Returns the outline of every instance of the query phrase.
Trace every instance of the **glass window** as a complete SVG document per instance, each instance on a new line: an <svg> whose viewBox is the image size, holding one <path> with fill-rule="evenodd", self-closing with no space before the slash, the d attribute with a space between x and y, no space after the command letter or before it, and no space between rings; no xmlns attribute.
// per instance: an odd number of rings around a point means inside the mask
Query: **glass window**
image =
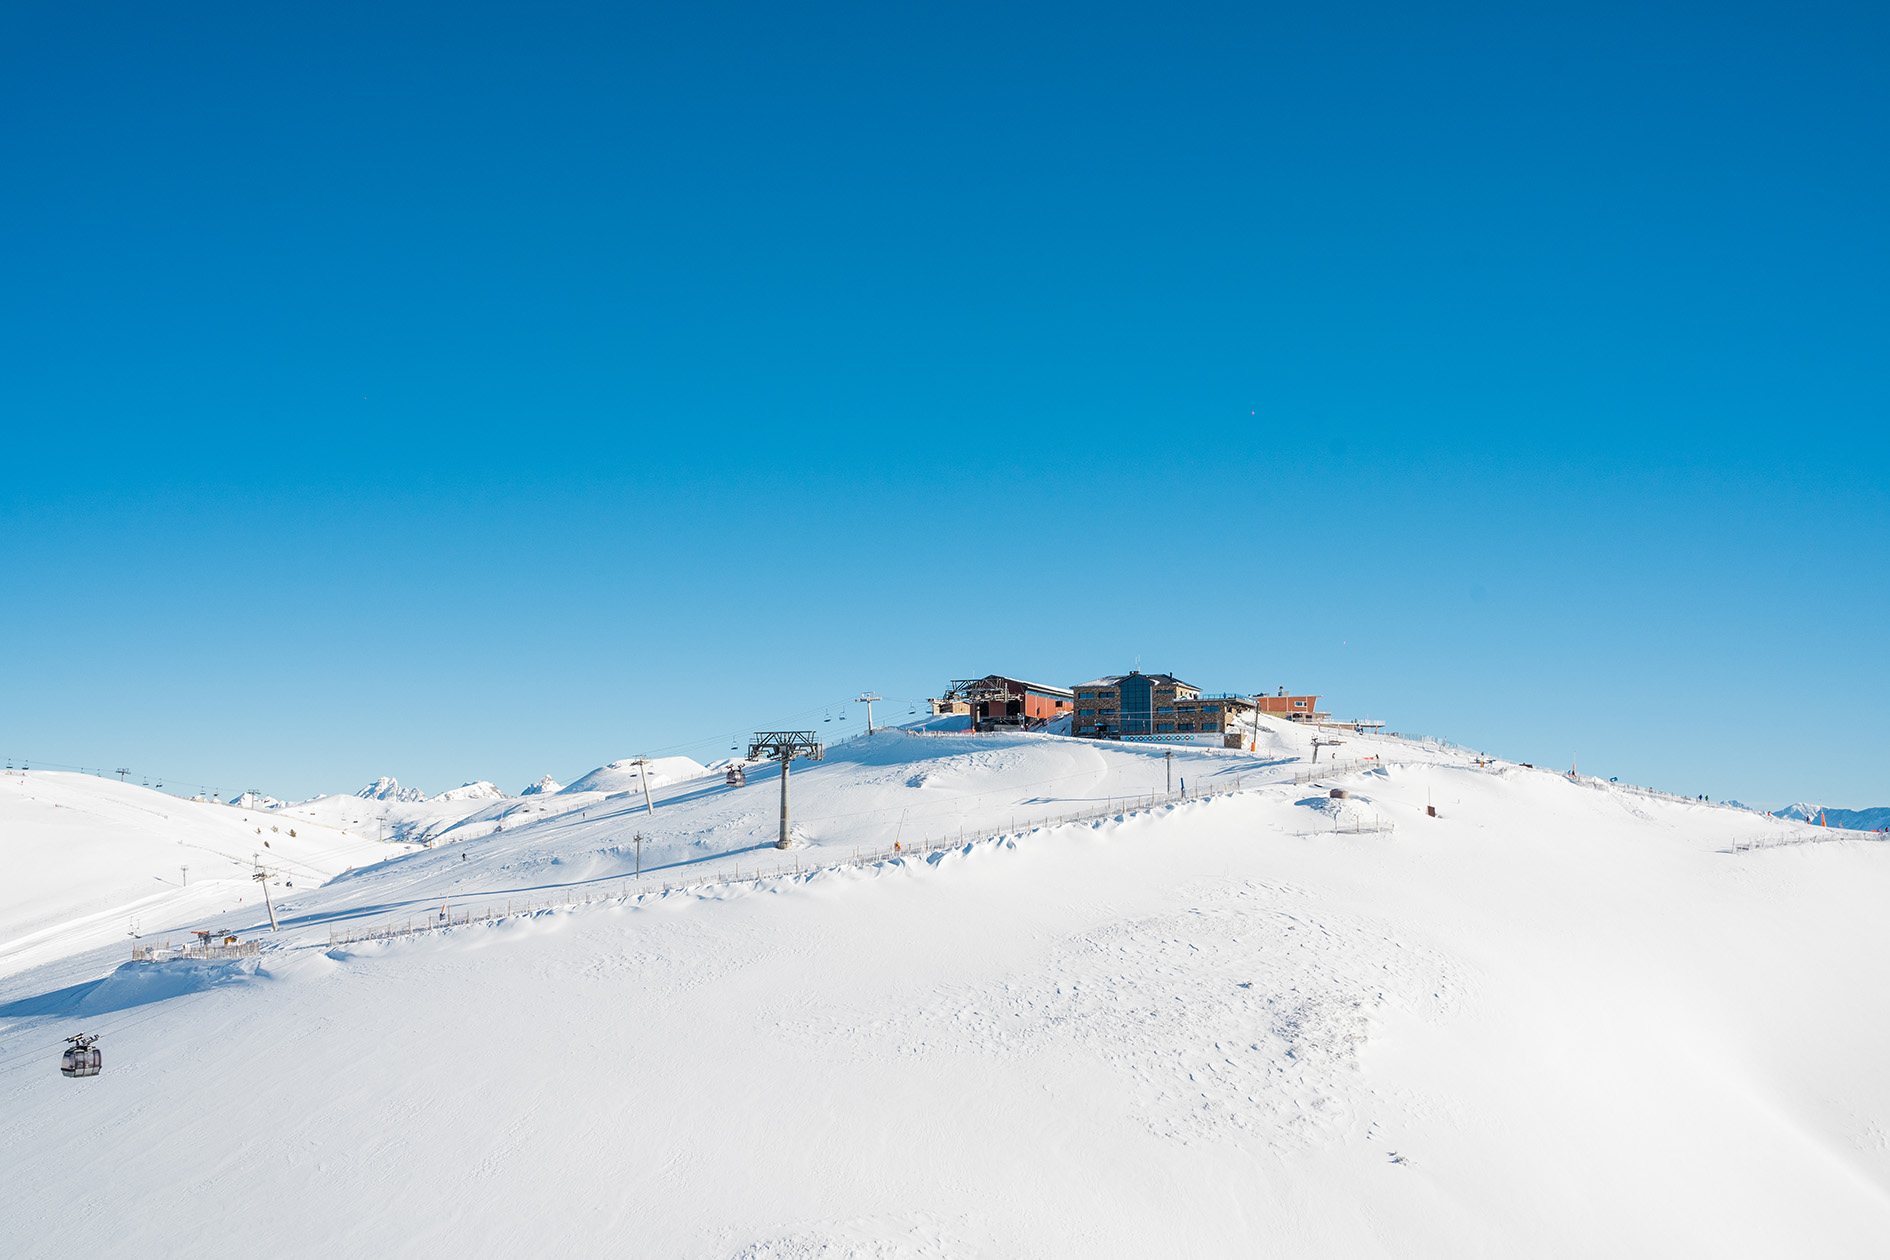
<svg viewBox="0 0 1890 1260"><path fill-rule="evenodd" d="M1078 715L1088 717L1095 716L1096 710L1091 708L1077 710Z"/></svg>
<svg viewBox="0 0 1890 1260"><path fill-rule="evenodd" d="M1167 723L1158 723L1155 729L1159 732L1171 732L1175 730L1175 724L1171 722Z"/></svg>
<svg viewBox="0 0 1890 1260"><path fill-rule="evenodd" d="M1182 722L1178 724L1178 730L1186 732L1190 732L1194 730L1194 724L1191 722Z"/></svg>
<svg viewBox="0 0 1890 1260"><path fill-rule="evenodd" d="M1174 706L1166 706L1156 708L1156 713L1171 714L1175 712Z"/></svg>
<svg viewBox="0 0 1890 1260"><path fill-rule="evenodd" d="M1148 733L1152 725L1154 704L1152 680L1145 677L1132 677L1119 684L1117 690L1121 698L1122 724L1125 734Z"/></svg>

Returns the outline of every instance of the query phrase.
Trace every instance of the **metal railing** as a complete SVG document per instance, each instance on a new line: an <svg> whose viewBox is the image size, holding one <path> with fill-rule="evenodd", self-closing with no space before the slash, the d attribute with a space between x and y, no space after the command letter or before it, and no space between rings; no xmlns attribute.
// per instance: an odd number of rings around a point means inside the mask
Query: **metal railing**
<svg viewBox="0 0 1890 1260"><path fill-rule="evenodd" d="M1313 782L1323 778L1339 776L1376 768L1383 764L1377 757L1332 762L1319 766L1311 766L1295 775L1292 780L1293 785L1300 785Z"/></svg>
<svg viewBox="0 0 1890 1260"><path fill-rule="evenodd" d="M1854 830L1807 825L1800 829L1795 829L1781 833L1761 833L1745 837L1736 837L1731 841L1732 852L1737 853L1771 848L1842 841L1861 841L1890 842L1890 832Z"/></svg>
<svg viewBox="0 0 1890 1260"><path fill-rule="evenodd" d="M132 945L131 950L132 961L153 962L181 960L206 961L243 958L259 956L261 947L258 941L239 942L230 944L190 945L173 946L167 941L160 945Z"/></svg>
<svg viewBox="0 0 1890 1260"><path fill-rule="evenodd" d="M1043 814L1001 829L961 830L910 841L896 839L886 847L854 848L849 855L815 862L796 856L706 871L699 878L662 881L620 877L582 889L566 889L563 894L525 900L510 898L461 907L445 902L437 912L388 919L360 928L331 928L330 948L357 943L395 940L461 926L496 923L509 918L608 903L747 884L759 885L768 879L803 879L819 872L931 859L936 854L994 840L1015 840L1027 834L1056 827L1130 817L1160 809L1229 796L1246 790L1245 779L1254 778L1254 788L1281 786L1285 779L1257 774L1237 776L1231 784L1166 792L1154 791L1121 797L1108 797L1102 806ZM1374 760L1320 766L1316 779L1378 765ZM1367 834L1392 828L1375 819L1373 823L1340 824L1341 834ZM618 891L609 891L607 882L618 882Z"/></svg>

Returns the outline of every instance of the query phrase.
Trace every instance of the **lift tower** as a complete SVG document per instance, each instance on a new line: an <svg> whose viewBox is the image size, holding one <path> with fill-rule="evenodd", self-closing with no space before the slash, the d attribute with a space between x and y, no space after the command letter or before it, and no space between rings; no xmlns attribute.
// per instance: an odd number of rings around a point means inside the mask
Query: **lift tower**
<svg viewBox="0 0 1890 1260"><path fill-rule="evenodd" d="M271 927L272 931L279 930L279 925L268 890L268 881L276 872L266 870L260 865L259 854L254 857L255 865L255 872L251 878L262 886Z"/></svg>
<svg viewBox="0 0 1890 1260"><path fill-rule="evenodd" d="M986 706L986 719L996 725L1004 724L1000 720L1007 716L1001 708L992 713L993 706L1001 706L1014 697L1006 687L989 685L984 678L965 680L953 680L943 698L948 701L959 700L967 702L970 708L970 730L977 731L979 722L978 710L981 703ZM1024 725L1024 720L1020 717L1018 725Z"/></svg>
<svg viewBox="0 0 1890 1260"><path fill-rule="evenodd" d="M795 756L804 756L813 761L822 760L825 747L819 742L815 731L774 731L756 733L749 746L747 755L750 760L777 759L781 767L781 799L780 830L776 848L783 849L790 848L789 764Z"/></svg>

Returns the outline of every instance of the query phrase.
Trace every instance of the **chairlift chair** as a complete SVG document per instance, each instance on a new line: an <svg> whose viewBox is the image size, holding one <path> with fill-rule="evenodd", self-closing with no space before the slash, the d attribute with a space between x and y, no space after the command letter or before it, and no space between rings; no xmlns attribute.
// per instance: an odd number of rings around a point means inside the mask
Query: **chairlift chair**
<svg viewBox="0 0 1890 1260"><path fill-rule="evenodd" d="M63 1075L71 1078L97 1076L103 1067L101 1052L96 1046L98 1034L82 1034L67 1037L68 1047L61 1056L60 1070Z"/></svg>

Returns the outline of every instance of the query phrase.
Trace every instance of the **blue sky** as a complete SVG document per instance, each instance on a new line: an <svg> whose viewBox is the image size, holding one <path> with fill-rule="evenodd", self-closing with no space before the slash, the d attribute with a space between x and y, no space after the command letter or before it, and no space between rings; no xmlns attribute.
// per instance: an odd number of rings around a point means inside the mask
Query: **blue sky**
<svg viewBox="0 0 1890 1260"><path fill-rule="evenodd" d="M432 790L490 777L509 789L649 749L727 755L727 733L816 713L863 689L923 698L951 677L997 671L1067 683L1142 663L1215 689L1317 689L1338 712L1693 794L1859 806L1890 802L1887 385L1886 11L1870 5L1185 7L334 5L299 10L122 4L15 9L0 56L0 452L0 754L302 796L389 774Z"/></svg>

